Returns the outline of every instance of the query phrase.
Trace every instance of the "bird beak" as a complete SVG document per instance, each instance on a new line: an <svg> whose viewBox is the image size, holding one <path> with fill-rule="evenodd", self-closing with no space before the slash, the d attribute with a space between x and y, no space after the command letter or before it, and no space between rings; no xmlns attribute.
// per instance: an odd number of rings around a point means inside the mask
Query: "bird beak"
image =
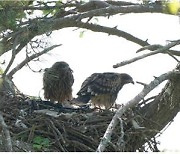
<svg viewBox="0 0 180 154"><path fill-rule="evenodd" d="M45 67L44 72L48 71L48 68L46 68Z"/></svg>
<svg viewBox="0 0 180 154"><path fill-rule="evenodd" d="M127 80L126 83L130 83L134 84L136 83L132 80Z"/></svg>
<svg viewBox="0 0 180 154"><path fill-rule="evenodd" d="M129 83L135 84L136 83L132 80L131 79Z"/></svg>

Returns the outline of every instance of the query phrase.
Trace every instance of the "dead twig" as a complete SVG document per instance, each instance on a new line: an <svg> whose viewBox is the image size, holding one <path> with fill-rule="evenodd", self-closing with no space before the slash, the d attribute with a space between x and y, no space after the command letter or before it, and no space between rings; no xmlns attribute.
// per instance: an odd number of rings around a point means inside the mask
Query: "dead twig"
<svg viewBox="0 0 180 154"><path fill-rule="evenodd" d="M60 45L54 45L45 49L42 51L38 53L36 53L30 56L25 58L22 62L10 71L7 75L9 78L12 78L13 75L23 67L29 62L34 59L48 52L53 49L62 45L63 44L58 44Z"/></svg>
<svg viewBox="0 0 180 154"><path fill-rule="evenodd" d="M173 58L173 59L179 63L180 62L172 53L168 52L168 55Z"/></svg>
<svg viewBox="0 0 180 154"><path fill-rule="evenodd" d="M145 50L149 50L153 51L158 49L164 46L157 44L153 44L155 45L148 45L141 48L136 51L136 53L138 53Z"/></svg>
<svg viewBox="0 0 180 154"><path fill-rule="evenodd" d="M28 138L27 143L31 143L33 139L35 130L36 128L34 124L30 130L30 132Z"/></svg>
<svg viewBox="0 0 180 154"><path fill-rule="evenodd" d="M169 44L156 50L152 52L141 55L133 58L129 60L123 61L114 65L113 64L113 68L116 68L127 65L128 64L132 63L145 58L147 57L161 53L168 53L168 49L169 49L179 44L180 44L180 40L177 40L177 41L169 43Z"/></svg>
<svg viewBox="0 0 180 154"><path fill-rule="evenodd" d="M137 81L135 82L141 85L146 86L147 86L147 84L142 82Z"/></svg>
<svg viewBox="0 0 180 154"><path fill-rule="evenodd" d="M63 146L65 142L65 141L60 132L55 126L52 120L49 119L48 122L49 120L50 125L49 125L53 132L56 142L61 150L64 152L67 150L63 147ZM60 139L63 140L63 144L61 144Z"/></svg>
<svg viewBox="0 0 180 154"><path fill-rule="evenodd" d="M83 151L89 151L94 152L95 150L84 144L74 140L72 140L68 142L70 142L70 144L71 144L76 147L82 148L80 149Z"/></svg>

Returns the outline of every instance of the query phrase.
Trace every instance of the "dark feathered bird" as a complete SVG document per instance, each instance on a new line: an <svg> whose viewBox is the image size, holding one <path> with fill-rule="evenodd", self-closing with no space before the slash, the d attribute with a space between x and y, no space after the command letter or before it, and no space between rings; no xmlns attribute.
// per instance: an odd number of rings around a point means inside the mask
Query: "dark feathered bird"
<svg viewBox="0 0 180 154"><path fill-rule="evenodd" d="M43 76L43 80L44 98L46 99L55 102L53 101L58 101L59 103L63 103L64 101L71 100L72 98L72 86L74 82L74 78L72 72L73 72L72 70L66 62L60 61L62 62L57 62L54 64L53 64L51 68L46 68Z"/></svg>
<svg viewBox="0 0 180 154"><path fill-rule="evenodd" d="M122 74L116 73L106 72L108 73L94 73L83 82L80 90L77 94L78 96L76 99L76 101L80 102L87 103L90 101L95 106L101 107L104 106L106 110L107 109L111 108L113 104L114 104L117 97L118 93L125 84L132 83L134 84L132 77L130 75L123 73Z"/></svg>

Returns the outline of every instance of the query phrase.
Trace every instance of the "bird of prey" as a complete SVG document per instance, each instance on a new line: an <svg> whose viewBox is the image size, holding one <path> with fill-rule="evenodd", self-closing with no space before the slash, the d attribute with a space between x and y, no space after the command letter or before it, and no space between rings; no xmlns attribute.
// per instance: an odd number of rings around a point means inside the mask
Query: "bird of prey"
<svg viewBox="0 0 180 154"><path fill-rule="evenodd" d="M131 76L125 73L118 73L107 72L103 73L94 73L83 82L81 88L77 94L79 96L76 98L76 102L80 102L87 103L90 101L93 105L99 107L100 109L103 105L105 108L106 109L110 109L113 105L114 104L117 97L118 93L122 88L125 84L131 83L134 84L134 82Z"/></svg>
<svg viewBox="0 0 180 154"><path fill-rule="evenodd" d="M57 62L54 64L53 64L51 68L46 68L43 77L43 84L44 94L44 98L53 102L57 101L62 104L66 102L67 101L72 99L72 86L74 82L74 78L72 72L73 72L72 70L66 62L60 61L62 62Z"/></svg>

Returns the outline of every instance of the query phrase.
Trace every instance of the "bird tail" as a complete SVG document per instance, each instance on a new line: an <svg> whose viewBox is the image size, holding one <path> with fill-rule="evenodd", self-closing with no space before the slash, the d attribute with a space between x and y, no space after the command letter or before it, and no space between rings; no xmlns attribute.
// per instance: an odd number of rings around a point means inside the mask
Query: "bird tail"
<svg viewBox="0 0 180 154"><path fill-rule="evenodd" d="M83 95L79 96L73 100L76 102L83 103L85 104L89 102L90 98L91 97L86 95L82 96Z"/></svg>

